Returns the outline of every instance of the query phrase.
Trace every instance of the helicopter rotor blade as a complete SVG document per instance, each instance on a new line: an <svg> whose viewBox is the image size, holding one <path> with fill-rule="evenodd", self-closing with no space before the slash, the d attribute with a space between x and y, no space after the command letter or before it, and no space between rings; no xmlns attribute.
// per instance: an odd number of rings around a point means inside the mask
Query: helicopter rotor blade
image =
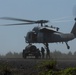
<svg viewBox="0 0 76 75"><path fill-rule="evenodd" d="M15 18L7 17L1 17L0 19L9 20L19 21L28 22L35 22L37 21L28 20Z"/></svg>
<svg viewBox="0 0 76 75"><path fill-rule="evenodd" d="M53 21L51 22L57 23L61 22L65 22L74 21L72 20L56 20L58 21Z"/></svg>
<svg viewBox="0 0 76 75"><path fill-rule="evenodd" d="M36 24L34 23L18 23L16 24L6 24L0 25L1 26L12 26L21 25L25 25Z"/></svg>
<svg viewBox="0 0 76 75"><path fill-rule="evenodd" d="M68 16L66 17L62 17L54 19L52 19L50 20L57 21L64 20L68 20L69 18L73 18L73 16Z"/></svg>
<svg viewBox="0 0 76 75"><path fill-rule="evenodd" d="M1 17L0 19L9 20L20 21L24 22L37 23L46 23L50 21L47 20L36 20L38 21L29 20L21 19L8 17Z"/></svg>

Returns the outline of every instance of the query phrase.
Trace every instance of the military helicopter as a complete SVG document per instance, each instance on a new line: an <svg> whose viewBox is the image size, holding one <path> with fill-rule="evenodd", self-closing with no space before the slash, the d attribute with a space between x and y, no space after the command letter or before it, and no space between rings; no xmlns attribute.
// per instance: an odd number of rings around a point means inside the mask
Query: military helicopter
<svg viewBox="0 0 76 75"><path fill-rule="evenodd" d="M16 25L23 25L36 24L40 24L40 26L38 26L34 27L31 31L27 32L27 35L25 37L25 42L29 44L37 43L41 43L45 45L47 53L49 50L49 45L48 47L49 43L53 43L62 42L63 43L64 41L67 47L67 49L70 49L70 46L68 45L68 41L70 41L76 38L76 17L75 19L75 23L73 28L70 33L64 33L57 31L60 29L58 27L54 28L56 27L46 25L46 23L50 22L47 20L36 20L38 21L28 20L15 18L7 17L1 17L0 19L9 20L20 21L24 23L14 24L10 24L0 25L3 26L8 26L13 25L11 26Z"/></svg>

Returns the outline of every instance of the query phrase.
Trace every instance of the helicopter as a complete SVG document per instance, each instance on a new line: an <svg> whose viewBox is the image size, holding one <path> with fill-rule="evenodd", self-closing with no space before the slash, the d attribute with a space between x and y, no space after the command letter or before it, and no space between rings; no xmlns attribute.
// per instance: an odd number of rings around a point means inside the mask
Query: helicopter
<svg viewBox="0 0 76 75"><path fill-rule="evenodd" d="M37 43L41 43L44 44L45 48L46 47L47 54L49 51L49 43L53 43L62 42L63 43L64 41L67 47L67 49L70 49L70 46L68 45L68 41L70 41L76 38L76 19L75 17L75 22L74 26L71 31L70 33L65 33L59 32L59 28L57 27L49 26L45 24L49 22L48 20L36 20L38 21L30 20L22 19L7 17L1 17L0 19L9 20L20 21L24 23L21 23L17 24L19 23L15 24L10 24L0 25L3 26L8 26L13 25L11 26L16 25L23 25L36 24L40 24L40 26L38 26L34 27L31 31L27 32L26 36L23 38L25 38L25 42L29 44Z"/></svg>

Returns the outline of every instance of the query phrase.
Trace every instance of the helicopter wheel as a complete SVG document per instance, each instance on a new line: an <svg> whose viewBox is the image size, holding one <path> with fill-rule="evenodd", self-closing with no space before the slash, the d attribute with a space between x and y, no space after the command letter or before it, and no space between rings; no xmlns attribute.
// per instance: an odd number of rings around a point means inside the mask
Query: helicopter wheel
<svg viewBox="0 0 76 75"><path fill-rule="evenodd" d="M70 46L67 46L67 49L70 49Z"/></svg>
<svg viewBox="0 0 76 75"><path fill-rule="evenodd" d="M68 50L69 48L70 50L70 47L67 42L65 42Z"/></svg>
<svg viewBox="0 0 76 75"><path fill-rule="evenodd" d="M24 59L26 59L25 52L25 51L24 49L22 55Z"/></svg>

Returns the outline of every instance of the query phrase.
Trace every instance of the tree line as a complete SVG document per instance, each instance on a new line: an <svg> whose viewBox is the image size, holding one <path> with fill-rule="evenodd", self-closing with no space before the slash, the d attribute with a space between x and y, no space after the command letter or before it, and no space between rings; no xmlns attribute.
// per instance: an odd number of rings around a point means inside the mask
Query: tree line
<svg viewBox="0 0 76 75"><path fill-rule="evenodd" d="M70 50L68 53L63 53L59 51L55 50L56 51L50 52L50 54L51 58L58 59L76 59L76 50L73 54ZM22 52L18 53L16 52L9 52L4 55L0 55L0 58L22 58ZM46 53L45 54L46 56Z"/></svg>

